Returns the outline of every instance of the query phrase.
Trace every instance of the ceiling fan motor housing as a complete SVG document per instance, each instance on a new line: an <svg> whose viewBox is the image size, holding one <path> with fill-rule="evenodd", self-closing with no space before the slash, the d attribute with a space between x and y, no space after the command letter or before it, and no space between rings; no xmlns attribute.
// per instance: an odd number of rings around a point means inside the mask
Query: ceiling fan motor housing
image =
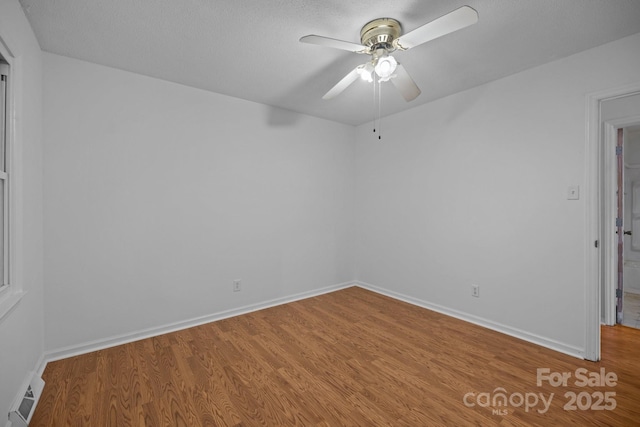
<svg viewBox="0 0 640 427"><path fill-rule="evenodd" d="M361 39L361 43L372 51L382 48L388 51L396 50L393 44L394 40L401 36L402 30L401 24L397 20L390 18L380 18L371 21L363 26L360 33Z"/></svg>

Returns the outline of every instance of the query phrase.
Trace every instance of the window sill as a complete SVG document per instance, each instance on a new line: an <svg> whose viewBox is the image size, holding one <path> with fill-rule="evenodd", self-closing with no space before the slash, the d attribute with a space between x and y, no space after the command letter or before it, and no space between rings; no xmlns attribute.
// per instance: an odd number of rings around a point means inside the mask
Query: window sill
<svg viewBox="0 0 640 427"><path fill-rule="evenodd" d="M6 316L10 313L19 302L26 293L27 292L14 292L5 298L0 301L0 322L4 320Z"/></svg>

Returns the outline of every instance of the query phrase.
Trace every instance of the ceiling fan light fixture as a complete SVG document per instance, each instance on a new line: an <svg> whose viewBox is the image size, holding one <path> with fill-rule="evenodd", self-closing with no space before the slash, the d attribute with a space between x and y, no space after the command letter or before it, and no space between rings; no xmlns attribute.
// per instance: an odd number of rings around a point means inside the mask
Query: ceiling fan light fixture
<svg viewBox="0 0 640 427"><path fill-rule="evenodd" d="M376 64L375 69L376 74L379 76L381 81L388 81L392 76L397 66L397 62L393 56L389 55L386 55L379 58Z"/></svg>
<svg viewBox="0 0 640 427"><path fill-rule="evenodd" d="M357 68L359 74L361 79L366 82L370 83L373 82L373 77L372 75L374 71L374 67L372 63L368 61L368 63L362 65Z"/></svg>

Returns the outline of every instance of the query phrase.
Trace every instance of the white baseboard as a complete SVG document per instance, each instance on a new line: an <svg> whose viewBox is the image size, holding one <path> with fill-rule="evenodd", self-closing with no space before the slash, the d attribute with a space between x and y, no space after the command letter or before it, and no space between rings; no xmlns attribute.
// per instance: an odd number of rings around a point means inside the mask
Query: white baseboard
<svg viewBox="0 0 640 427"><path fill-rule="evenodd" d="M365 289L405 302L465 321L517 338L581 359L585 359L585 353L584 349L569 345L515 328L510 327L496 322L429 302L372 285L364 282L356 281L356 285Z"/></svg>
<svg viewBox="0 0 640 427"><path fill-rule="evenodd" d="M144 339L181 330L224 319L264 309L316 296L355 286L355 281L343 283L262 302L191 319L130 333L92 341L45 352L41 359L37 373L42 374L48 362L67 358Z"/></svg>
<svg viewBox="0 0 640 427"><path fill-rule="evenodd" d="M640 295L640 289L633 288L629 287L625 287L624 290L625 293L637 294Z"/></svg>
<svg viewBox="0 0 640 427"><path fill-rule="evenodd" d="M144 330L79 344L45 352L40 358L36 372L41 376L48 362L75 356L168 333L272 307L356 286L402 301L468 322L551 349L575 357L583 359L585 354L584 349L573 346L486 319L416 298L392 291L360 281L353 281L288 296L191 319Z"/></svg>
<svg viewBox="0 0 640 427"><path fill-rule="evenodd" d="M46 366L46 362L45 353L42 353L38 361L35 366L34 371L39 377L42 377L42 375Z"/></svg>

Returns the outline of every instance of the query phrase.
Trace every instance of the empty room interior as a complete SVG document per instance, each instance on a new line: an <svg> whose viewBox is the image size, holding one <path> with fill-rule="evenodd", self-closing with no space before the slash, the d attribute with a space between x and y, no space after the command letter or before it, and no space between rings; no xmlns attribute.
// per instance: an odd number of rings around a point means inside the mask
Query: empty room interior
<svg viewBox="0 0 640 427"><path fill-rule="evenodd" d="M295 1L290 0L114 2L67 0L0 0L0 72L2 76L0 170L1 232L0 337L0 426L167 426L510 425L640 425L640 177L640 79L640 1L565 0Z"/></svg>

